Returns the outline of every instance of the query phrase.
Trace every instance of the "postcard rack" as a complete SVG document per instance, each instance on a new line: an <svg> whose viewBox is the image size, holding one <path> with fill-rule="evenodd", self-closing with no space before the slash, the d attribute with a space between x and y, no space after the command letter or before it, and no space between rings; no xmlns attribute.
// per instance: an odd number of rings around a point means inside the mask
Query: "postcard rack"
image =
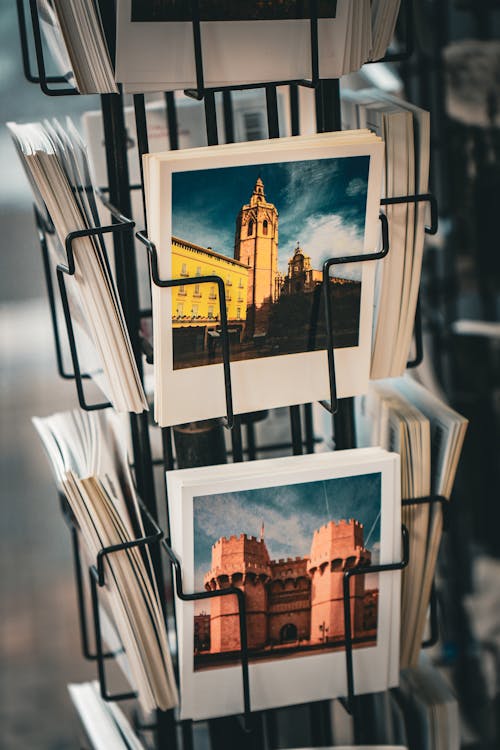
<svg viewBox="0 0 500 750"><path fill-rule="evenodd" d="M171 428L162 428L162 458L153 460L147 412L130 415L134 473L147 535L128 544L102 549L85 577L79 546L79 532L65 499L61 498L63 514L71 534L83 657L96 662L101 694L106 701L133 700L134 692L110 694L106 677L106 662L118 654L104 651L99 612L99 590L106 581L106 559L130 546L150 548L159 590L168 592L163 603L165 618L172 609L174 595L189 600L219 595L238 596L244 716L209 721L209 729L214 750L237 747L271 748L270 723L261 712L252 712L248 672L248 657L244 594L237 588L214 592L184 593L181 564L170 545L168 526L164 531L158 525L158 507L155 484L155 465L167 471L181 465L174 460ZM108 179L106 198L99 196L111 215L111 224L96 229L70 233L65 242L66 262L56 267L57 289L54 285L47 240L55 232L50 220L35 208L35 218L43 259L54 336L57 367L60 377L74 380L80 408L90 411L111 407L110 402L88 403L84 385L90 378L80 364L64 279L74 273L74 241L83 236L96 235L104 248L104 235L111 235L113 241L117 284L139 372L143 376L143 356L152 361L154 350L141 334L141 320L151 316L151 310L141 310L139 302L136 249L142 244L149 257L152 284L167 287L192 283L189 279L164 280L159 277L156 248L148 238L147 229L137 232L131 217L131 190L144 187L141 173L141 186L129 184L123 94L101 95ZM319 133L341 129L339 81L319 79L318 24L317 2L312 0L310 16L311 79L212 89L204 86L203 53L197 0L191 0L192 23L196 69L196 88L184 93L204 102L208 146L218 144L218 127L223 124L226 142L234 141L232 91L244 88L264 88L269 138L279 138L277 86L289 85L291 134L299 134L299 85L315 90L317 128ZM228 453L234 462L252 459L261 448L274 449L285 446L256 446L253 425L262 415L234 415L232 398L230 356L224 280L216 276L197 277L195 282L218 284L221 309L220 321L226 408L225 428L230 431L232 449ZM64 77L47 75L36 0L17 0L23 65L27 81L37 84L47 96L79 95ZM402 527L402 559L391 564L347 569L344 576L344 601L347 696L343 703L353 718L356 741L370 741L370 727L363 719L363 697L355 694L349 595L350 578L363 573L400 571L408 564L412 544L406 529ZM352 399L337 399L330 294L323 294L328 350L330 401L323 404L331 414L336 449L356 447ZM173 711L158 711L153 723L136 722L138 730L146 734L157 750L191 749L194 745L191 722L177 722ZM295 455L314 451L315 439L312 423L312 404L290 407L290 443L286 444ZM310 704L310 744L318 747L333 743L329 702ZM323 286L326 290L331 267L338 264L381 259L390 251L389 227L385 214L381 213L381 249L366 255L328 259L323 266ZM398 62L409 58L413 49L412 1L402 0L403 50L386 55L385 62ZM147 115L144 94L133 95L139 155L148 152ZM434 197L430 193L383 199L380 204L429 203L431 220L427 233L437 232L437 206ZM179 148L174 93L165 94L170 149ZM114 3L99 2L110 54L114 57ZM419 365L423 356L421 319L418 305L415 323L415 357L407 367ZM432 645L438 638L436 599L431 597L431 636L422 646ZM217 94L222 93L223 122L219 124L215 104ZM440 497L410 499L404 504L442 502ZM72 371L65 370L65 350L69 349ZM36 73L32 72L31 48L35 49ZM59 309L63 314L65 332L63 336ZM243 441L243 425L247 435L246 448ZM200 464L209 462L200 455Z"/></svg>

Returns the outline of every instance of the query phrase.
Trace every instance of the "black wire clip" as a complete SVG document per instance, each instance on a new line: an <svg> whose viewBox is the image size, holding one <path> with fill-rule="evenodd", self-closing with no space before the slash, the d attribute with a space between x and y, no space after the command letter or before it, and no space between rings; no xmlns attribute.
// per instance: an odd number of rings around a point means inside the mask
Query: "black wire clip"
<svg viewBox="0 0 500 750"><path fill-rule="evenodd" d="M73 373L68 373L64 370L60 333L57 318L57 311L51 273L51 267L46 236L55 234L54 227L43 218L39 210L35 206L35 217L41 249L55 343L57 365L59 374L62 378L75 381L79 404L84 411L93 411L111 407L111 401L87 404L82 380L93 377L88 373L83 373L80 364L64 275L75 276L75 241L84 237L97 237L100 242L102 253L110 275L111 271L104 241L104 235L109 233L132 232L136 223L125 217L100 195L101 200L106 208L110 211L116 223L107 226L95 227L70 232L65 239L66 263L60 263L55 267L73 368Z"/></svg>
<svg viewBox="0 0 500 750"><path fill-rule="evenodd" d="M346 700L342 702L348 712L352 714L354 710L355 691L354 686L353 649L354 640L352 634L350 583L352 577L369 573L379 573L400 571L407 567L410 557L410 551L409 534L406 526L402 525L402 539L403 551L401 561L387 564L367 565L349 568L344 571L343 580L343 593L344 615L345 637L345 648L347 683L347 696Z"/></svg>
<svg viewBox="0 0 500 750"><path fill-rule="evenodd" d="M162 539L162 546L168 557L174 572L176 595L183 601L197 601L231 595L237 597L239 621L241 662L243 686L243 700L244 704L243 719L244 730L248 733L252 731L251 722L250 688L249 681L248 654L248 647L245 594L242 590L234 586L222 589L191 593L186 593L183 588L181 563L166 540Z"/></svg>
<svg viewBox="0 0 500 750"><path fill-rule="evenodd" d="M220 312L221 343L223 363L226 411L225 426L231 430L234 425L234 417L230 362L230 349L225 286L223 279L216 275L199 276L187 278L165 280L160 278L158 267L158 256L155 244L147 237L145 232L137 232L136 237L146 248L149 255L151 278L154 285L161 288L172 288L178 286L209 283L218 285Z"/></svg>
<svg viewBox="0 0 500 750"><path fill-rule="evenodd" d="M137 539L103 548L98 551L95 564L91 565L89 569L89 575L96 653L90 652L83 578L78 536L79 532L73 518L63 510L66 522L70 528L72 537L80 630L83 655L87 660L96 661L101 695L105 701L111 702L136 698L138 694L134 691L114 694L109 693L106 680L105 660L115 658L125 651L123 647L117 651L111 652L104 652L99 610L98 589L105 585L105 562L110 555L116 552L134 548L144 549L148 546L160 543L164 535L142 502L138 501L145 521L152 528L151 533Z"/></svg>
<svg viewBox="0 0 500 750"><path fill-rule="evenodd" d="M30 57L24 0L17 0L17 9L23 67L24 75L28 82L39 84L43 93L49 96L62 96L79 95L79 91L74 86L53 89L47 84L67 84L69 76L73 75L69 71L66 76L51 76L46 74L45 63L37 0L29 0L30 16L38 75L32 74Z"/></svg>

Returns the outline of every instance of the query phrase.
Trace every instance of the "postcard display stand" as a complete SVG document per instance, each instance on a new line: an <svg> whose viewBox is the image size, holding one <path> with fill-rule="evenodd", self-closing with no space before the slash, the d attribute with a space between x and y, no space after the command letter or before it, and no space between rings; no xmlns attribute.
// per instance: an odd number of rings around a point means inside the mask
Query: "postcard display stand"
<svg viewBox="0 0 500 750"><path fill-rule="evenodd" d="M134 473L147 535L132 542L101 549L87 576L84 572L79 547L79 532L66 500L61 496L62 513L69 527L72 539L82 651L85 658L96 662L101 694L105 701L134 700L135 692L110 694L106 680L106 663L118 654L104 652L99 612L99 590L105 583L107 557L126 547L150 548L159 590L167 593L162 605L168 623L173 622L173 596L187 601L229 595L238 596L244 707L243 716L209 720L208 727L213 750L236 748L282 748L275 711L253 712L249 685L247 641L244 594L237 588L195 593L184 591L181 565L169 543L168 520L166 530L159 528L154 468L158 463L163 471L226 461L224 440L206 450L196 437L184 438L191 441L185 450L176 445L177 458L174 462L171 427L161 429L163 458L153 460L150 438L151 425L146 411L139 415L129 414ZM223 427L231 431L232 461L252 460L256 454L254 423L268 414L235 415L233 411L229 346L224 280L216 276L162 280L159 275L156 249L145 231L135 234L140 243L134 243L135 224L131 219L131 190L144 187L129 185L123 96L119 94L101 95L108 178L108 185L99 195L113 222L94 230L74 231L66 237L67 264L57 265L57 290L52 283L46 238L55 228L35 210L36 221L46 277L59 376L75 382L80 408L89 411L108 408L111 403L87 403L84 383L91 377L81 369L65 284L65 276L74 274L73 242L81 236L112 234L114 244L116 279L139 372L143 376L142 357L151 362L154 354L151 344L141 336L141 321L151 316L151 310L140 310L139 302L136 248L148 253L152 283L165 288L193 282L218 284L221 309L221 334L227 415ZM226 143L234 141L231 91L243 88L265 88L269 138L279 138L277 85L289 85L292 136L299 134L299 85L315 89L317 131L322 132L340 130L339 80L320 80L318 73L318 19L315 3L311 3L310 23L312 80L288 81L213 89L204 87L203 53L197 2L191 2L197 88L184 93L204 102L208 146L218 144L218 128L223 125ZM24 72L28 81L38 84L47 96L79 95L63 77L47 75L36 0L21 0L17 1ZM367 572L390 574L408 565L411 544L406 527L402 527L403 551L401 562L346 570L344 577L344 602L346 665L348 696L340 702L352 716L356 742L372 742L372 726L364 719L363 696L355 696L349 593L349 577ZM329 295L324 295L331 402L322 404L331 414L336 449L356 447L352 399L337 400ZM154 720L143 721L136 710L136 729L157 750L191 749L194 745L192 721L177 722L174 711L157 711ZM315 452L311 404L289 407L291 442L262 448L289 448L294 455ZM329 701L300 708L308 718L308 744L319 747L333 743ZM381 213L382 250L367 255L331 258L323 265L323 288L327 285L331 267L341 263L381 259L389 252L390 230L385 214ZM148 153L147 118L144 95L133 95L139 154ZM410 0L401 3L405 32L404 51L386 56L385 61L395 62L408 59L412 52L412 13ZM431 193L381 200L381 204L426 202L430 205L431 225L425 232L435 233L437 229L437 206ZM176 109L173 92L165 93L170 149L178 149ZM114 58L115 3L102 2L101 13L110 51ZM416 357L407 367L419 365L423 355L419 306L415 323ZM436 598L431 596L431 635L422 647L433 645L438 638ZM223 99L223 123L218 122L214 95L220 91ZM405 504L441 502L443 497L409 499ZM64 368L64 351L69 349L73 370L70 374ZM64 319L65 336L59 321L57 291ZM35 55L37 74L32 74L31 47ZM242 428L246 431L246 448L243 447Z"/></svg>

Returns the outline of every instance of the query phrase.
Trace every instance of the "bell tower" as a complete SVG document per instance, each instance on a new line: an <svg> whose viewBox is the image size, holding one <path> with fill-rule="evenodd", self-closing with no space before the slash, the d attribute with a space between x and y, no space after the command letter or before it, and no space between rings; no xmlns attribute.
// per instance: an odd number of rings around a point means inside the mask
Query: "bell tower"
<svg viewBox="0 0 500 750"><path fill-rule="evenodd" d="M246 338L267 335L271 306L276 301L278 269L278 212L275 206L266 200L263 182L259 175L248 204L243 205L237 217L234 254L235 259L249 266L246 329Z"/></svg>

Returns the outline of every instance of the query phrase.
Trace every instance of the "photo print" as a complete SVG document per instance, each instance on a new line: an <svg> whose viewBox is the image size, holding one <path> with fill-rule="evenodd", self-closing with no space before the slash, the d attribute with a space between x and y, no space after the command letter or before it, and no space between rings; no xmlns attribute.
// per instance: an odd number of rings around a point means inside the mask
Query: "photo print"
<svg viewBox="0 0 500 750"><path fill-rule="evenodd" d="M344 158L326 158L174 172L172 178L172 278L219 275L225 282L232 362L322 350L326 349L326 330L322 282L322 263L334 255L351 255L363 251L370 156L355 156ZM221 363L220 313L217 285L200 284L178 286L172 292L173 369ZM361 272L359 266L335 267L329 286L332 302L332 327L335 349L357 347L359 334L361 289Z"/></svg>
<svg viewBox="0 0 500 750"><path fill-rule="evenodd" d="M198 4L201 21L248 21L271 20L287 20L306 19L310 17L311 9L311 0L199 0ZM192 17L191 3L187 0L132 0L132 22L173 22L190 21ZM336 10L336 0L318 0L317 5L318 18L334 18Z"/></svg>
<svg viewBox="0 0 500 750"><path fill-rule="evenodd" d="M177 281L175 287L152 287L155 391L155 416L161 427L222 416L227 413L218 277L223 280L227 314L233 410L236 414L327 399L330 395L324 294L329 294L338 398L344 398L366 392L369 378L376 264L350 261L351 256L374 253L381 241L379 213L384 143L367 130L350 134L341 132L289 138L146 155L144 159L149 233L157 248L159 276ZM323 264L331 257L346 259L330 269L330 280L323 286Z"/></svg>
<svg viewBox="0 0 500 750"><path fill-rule="evenodd" d="M379 562L381 534L381 473L371 473L302 483L193 497L195 591L211 591L232 586L242 589L245 593L248 642L250 661L282 659L345 649L343 597L343 576L346 569ZM196 602L194 610L194 631L193 654L195 671L240 664L240 631L236 597L219 597ZM351 605L354 648L373 647L377 641L378 602L379 591L377 574L353 576L351 583Z"/></svg>

